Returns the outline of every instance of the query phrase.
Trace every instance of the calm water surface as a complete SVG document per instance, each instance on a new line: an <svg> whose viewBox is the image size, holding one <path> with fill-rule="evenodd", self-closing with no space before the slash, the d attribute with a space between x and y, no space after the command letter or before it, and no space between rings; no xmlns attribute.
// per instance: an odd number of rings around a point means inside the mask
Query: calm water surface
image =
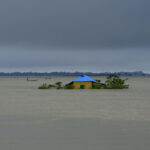
<svg viewBox="0 0 150 150"><path fill-rule="evenodd" d="M0 150L142 150L150 150L150 78L146 77L135 77L129 78L130 89L126 90L37 90L38 86L43 83L53 83L57 81L62 81L64 84L69 82L75 77L52 77L51 79L39 78L37 82L32 82L26 81L26 78L0 78ZM103 82L105 78L98 77L94 77L97 79L102 79Z"/></svg>

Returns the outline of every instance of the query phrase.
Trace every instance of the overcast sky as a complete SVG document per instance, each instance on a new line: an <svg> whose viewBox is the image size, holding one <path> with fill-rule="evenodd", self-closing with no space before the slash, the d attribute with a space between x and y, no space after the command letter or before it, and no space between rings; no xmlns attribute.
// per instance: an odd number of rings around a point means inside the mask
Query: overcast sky
<svg viewBox="0 0 150 150"><path fill-rule="evenodd" d="M145 72L150 72L150 8L150 0L0 0L0 71L5 71L9 72L16 71L44 71L48 72L55 71L91 71L96 72L113 71L137 71L141 70Z"/></svg>

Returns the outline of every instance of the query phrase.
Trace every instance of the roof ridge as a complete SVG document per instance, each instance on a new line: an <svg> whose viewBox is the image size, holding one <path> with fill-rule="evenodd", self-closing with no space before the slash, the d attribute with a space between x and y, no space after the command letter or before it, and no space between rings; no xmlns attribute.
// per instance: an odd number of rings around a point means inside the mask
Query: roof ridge
<svg viewBox="0 0 150 150"><path fill-rule="evenodd" d="M93 82L97 82L95 80L86 75L81 75L81 76L77 78L74 80L72 81L75 82L87 82L89 81Z"/></svg>

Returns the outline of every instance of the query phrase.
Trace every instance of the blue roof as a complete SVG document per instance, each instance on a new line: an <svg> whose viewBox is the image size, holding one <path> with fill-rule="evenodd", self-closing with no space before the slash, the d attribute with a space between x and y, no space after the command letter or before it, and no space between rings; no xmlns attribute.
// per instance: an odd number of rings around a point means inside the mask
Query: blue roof
<svg viewBox="0 0 150 150"><path fill-rule="evenodd" d="M95 80L91 78L86 75L83 75L79 77L76 79L72 81L75 82L95 82L96 84L97 80L96 82Z"/></svg>

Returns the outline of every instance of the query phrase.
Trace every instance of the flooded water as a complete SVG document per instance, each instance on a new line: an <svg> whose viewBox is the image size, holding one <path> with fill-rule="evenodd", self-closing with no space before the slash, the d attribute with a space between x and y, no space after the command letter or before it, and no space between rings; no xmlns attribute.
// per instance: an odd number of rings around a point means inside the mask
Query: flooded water
<svg viewBox="0 0 150 150"><path fill-rule="evenodd" d="M37 87L43 83L53 83L57 81L61 81L65 84L73 80L75 77L52 77L51 79L41 78L37 78L39 81L26 81L26 78L0 78L0 150L142 150L150 150L150 77L130 77L128 81L130 84L130 88L123 90L47 90L38 90ZM104 81L104 77L92 77L103 81Z"/></svg>

